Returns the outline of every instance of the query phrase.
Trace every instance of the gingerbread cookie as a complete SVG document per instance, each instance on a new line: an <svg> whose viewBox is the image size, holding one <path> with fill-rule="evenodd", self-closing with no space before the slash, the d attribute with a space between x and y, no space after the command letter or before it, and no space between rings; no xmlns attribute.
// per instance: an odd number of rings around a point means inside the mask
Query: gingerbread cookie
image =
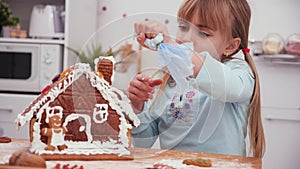
<svg viewBox="0 0 300 169"><path fill-rule="evenodd" d="M212 163L210 159L195 158L193 159L187 159L183 161L183 164L190 165L192 165L202 167L212 167Z"/></svg>
<svg viewBox="0 0 300 169"><path fill-rule="evenodd" d="M65 144L64 137L65 133L68 131L66 127L62 127L61 121L62 115L62 108L58 106L55 107L47 109L47 117L46 122L48 123L49 127L50 128L43 128L41 132L43 132L40 134L47 136L48 138L47 147L46 145L45 150L49 150L53 151L57 148L59 150L63 150L67 148L67 145Z"/></svg>
<svg viewBox="0 0 300 169"><path fill-rule="evenodd" d="M32 154L28 152L22 151L18 151L14 153L13 153L9 160L9 165L18 166L36 167L40 167L44 168L46 167L46 163L45 159L44 159L40 156Z"/></svg>
<svg viewBox="0 0 300 169"><path fill-rule="evenodd" d="M3 136L1 136L0 139L0 143L8 143L12 141L11 138Z"/></svg>

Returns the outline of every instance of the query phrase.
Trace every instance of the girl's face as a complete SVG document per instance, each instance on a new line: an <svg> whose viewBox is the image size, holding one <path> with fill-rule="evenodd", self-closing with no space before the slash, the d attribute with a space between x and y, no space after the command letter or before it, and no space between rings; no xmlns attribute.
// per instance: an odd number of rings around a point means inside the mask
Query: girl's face
<svg viewBox="0 0 300 169"><path fill-rule="evenodd" d="M203 25L199 20L194 17L191 22L180 20L178 22L178 31L176 37L177 44L178 43L192 42L194 45L194 50L198 53L204 51L210 52L211 56L212 56L218 60L220 60L220 59L224 52L226 48L226 44L224 39L226 35L222 35L220 31L219 30L215 30L206 25Z"/></svg>

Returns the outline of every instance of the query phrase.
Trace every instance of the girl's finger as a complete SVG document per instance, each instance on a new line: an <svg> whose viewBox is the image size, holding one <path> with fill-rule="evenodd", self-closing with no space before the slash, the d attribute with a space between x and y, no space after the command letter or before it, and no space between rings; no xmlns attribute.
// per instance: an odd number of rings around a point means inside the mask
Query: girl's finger
<svg viewBox="0 0 300 169"><path fill-rule="evenodd" d="M144 33L140 33L139 35L138 33L137 39L138 43L142 45L144 45L144 42L146 38Z"/></svg>
<svg viewBox="0 0 300 169"><path fill-rule="evenodd" d="M149 83L150 86L152 87L162 84L163 80L161 79L154 79L156 80L151 80Z"/></svg>
<svg viewBox="0 0 300 169"><path fill-rule="evenodd" d="M139 34L144 32L143 26L144 27L142 22L137 22L135 23L134 24L134 28L136 33Z"/></svg>
<svg viewBox="0 0 300 169"><path fill-rule="evenodd" d="M128 93L128 97L131 101L132 102L142 102L146 101L146 99L138 96L133 93L129 92Z"/></svg>
<svg viewBox="0 0 300 169"><path fill-rule="evenodd" d="M153 33L149 32L150 33L145 33L145 38L151 39L156 37L157 33Z"/></svg>
<svg viewBox="0 0 300 169"><path fill-rule="evenodd" d="M137 91L134 90L134 92L151 93L152 93L154 89L147 83L149 82L145 80L143 81L138 80L134 80L130 82L130 89L136 89Z"/></svg>
<svg viewBox="0 0 300 169"><path fill-rule="evenodd" d="M147 99L151 96L149 96L150 92L141 90L141 89L134 86L130 86L128 89L128 93L130 93L134 95L135 95L143 100Z"/></svg>
<svg viewBox="0 0 300 169"><path fill-rule="evenodd" d="M142 74L138 74L135 78L137 79L135 80L138 80L142 82L146 82L150 80L151 78L148 76Z"/></svg>

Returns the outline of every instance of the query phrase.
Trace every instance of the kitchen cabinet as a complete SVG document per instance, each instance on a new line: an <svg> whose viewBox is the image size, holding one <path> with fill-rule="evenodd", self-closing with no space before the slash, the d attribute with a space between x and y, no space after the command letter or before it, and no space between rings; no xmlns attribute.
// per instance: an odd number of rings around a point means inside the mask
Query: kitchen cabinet
<svg viewBox="0 0 300 169"><path fill-rule="evenodd" d="M300 137L299 133L300 127L300 110L287 109L273 108L262 108L262 113L264 129L266 141L266 151L265 155L263 159L263 169L282 169L286 168L291 169L299 169L300 163L299 159L300 155Z"/></svg>
<svg viewBox="0 0 300 169"><path fill-rule="evenodd" d="M0 135L3 135L14 138L24 138L28 139L29 137L29 125L27 124L18 130L17 125L15 122L16 119L18 114L23 112L28 105L33 101L33 99L37 97L37 95L33 95L15 94L10 94L0 93Z"/></svg>
<svg viewBox="0 0 300 169"><path fill-rule="evenodd" d="M270 56L261 55L254 57L256 66L258 70L260 80L261 88L262 118L266 141L266 152L263 161L263 169L280 169L285 168L294 169L298 169L300 165L299 157L300 155L300 137L299 133L300 129L300 86L299 88L300 81L300 62L283 59L270 59Z"/></svg>
<svg viewBox="0 0 300 169"><path fill-rule="evenodd" d="M7 2L13 13L13 15L19 17L20 19L21 28L28 31L29 27L31 12L34 5L39 4L44 4L61 5L65 6L65 20L64 31L65 35L63 39L33 39L29 37L26 39L4 38L0 38L0 42L21 43L53 43L62 44L64 47L64 52L63 67L64 69L75 63L79 61L76 55L67 49L66 47L70 47L79 51L84 45L87 42L97 29L98 22L97 19L97 8L98 0L34 0L25 0L27 1L19 0L3 0Z"/></svg>

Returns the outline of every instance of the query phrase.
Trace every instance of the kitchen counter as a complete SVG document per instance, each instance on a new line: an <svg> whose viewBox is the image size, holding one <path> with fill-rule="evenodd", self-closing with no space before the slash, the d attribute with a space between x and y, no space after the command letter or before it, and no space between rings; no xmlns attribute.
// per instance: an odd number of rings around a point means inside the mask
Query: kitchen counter
<svg viewBox="0 0 300 169"><path fill-rule="evenodd" d="M218 169L226 168L235 169L233 168L244 169L261 169L262 163L261 159L257 158L238 156L224 155L218 154L200 153L172 150L145 149L145 148L131 148L130 150L135 160L119 161L60 161L46 161L47 168L52 168L58 163L62 165L69 164L72 166L76 165L80 166L83 165L84 169L97 168L103 169L118 168L129 169L134 169L153 168L153 164L159 162L163 160L174 163L178 163L185 159L190 158L197 158L211 159L212 163L212 169L220 168ZM11 143L0 143L0 168L22 169L26 169L26 167L7 166L5 164L8 160L11 154L16 151L21 150L28 151L30 146L30 142L26 140L20 139L13 139ZM200 167L189 166L189 168L197 169L204 168Z"/></svg>
<svg viewBox="0 0 300 169"><path fill-rule="evenodd" d="M62 45L66 42L62 39L42 39L26 38L6 38L0 37L0 43L20 43L31 44L29 43L38 44L60 44Z"/></svg>

